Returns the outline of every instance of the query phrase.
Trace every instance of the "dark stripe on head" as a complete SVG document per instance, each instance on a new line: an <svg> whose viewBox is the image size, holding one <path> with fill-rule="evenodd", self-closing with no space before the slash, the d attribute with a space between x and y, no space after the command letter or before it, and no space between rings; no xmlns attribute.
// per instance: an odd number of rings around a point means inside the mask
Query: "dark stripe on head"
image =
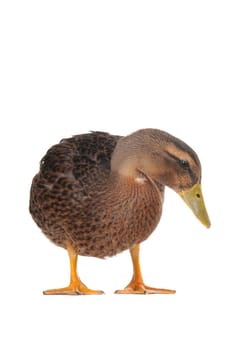
<svg viewBox="0 0 233 350"><path fill-rule="evenodd" d="M193 172L188 161L187 162L185 166L182 163L182 161L186 161L185 159L181 159L168 151L165 151L168 156L177 162L178 166L179 166L189 173L189 175L193 183L197 183L198 179L197 175ZM182 149L182 151L188 152L187 151L187 150ZM195 163L197 164L196 161ZM190 153L189 154L190 156ZM193 157L192 158L193 160Z"/></svg>
<svg viewBox="0 0 233 350"><path fill-rule="evenodd" d="M193 150L192 148L187 145L187 144L182 141L178 139L174 138L173 140L172 138L172 143L174 144L176 148L181 150L189 154L192 158L198 167L199 165L200 167L200 162L197 155Z"/></svg>

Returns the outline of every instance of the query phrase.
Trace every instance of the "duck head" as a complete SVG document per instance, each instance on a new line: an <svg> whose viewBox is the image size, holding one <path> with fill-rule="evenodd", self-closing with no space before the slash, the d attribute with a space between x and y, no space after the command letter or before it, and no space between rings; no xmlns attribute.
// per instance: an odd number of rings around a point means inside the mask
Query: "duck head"
<svg viewBox="0 0 233 350"><path fill-rule="evenodd" d="M175 137L163 131L156 129L141 129L119 140L113 153L111 163L111 168L113 172L117 172L120 176L137 179L140 175L145 176L153 181L162 185L167 186L177 192L193 212L196 217L208 228L210 227L210 222L203 198L201 187L201 163L196 153L187 144Z"/></svg>

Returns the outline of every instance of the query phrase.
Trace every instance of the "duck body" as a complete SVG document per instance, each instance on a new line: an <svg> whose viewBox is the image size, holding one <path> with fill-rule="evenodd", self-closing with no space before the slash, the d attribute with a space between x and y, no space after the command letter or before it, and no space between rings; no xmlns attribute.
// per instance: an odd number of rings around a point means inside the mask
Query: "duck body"
<svg viewBox="0 0 233 350"><path fill-rule="evenodd" d="M33 180L31 189L30 204L30 211L35 221L49 239L56 244L66 249L68 244L81 255L103 258L109 256L113 256L147 239L156 227L161 217L164 187L153 183L141 174L134 178L126 179L111 171L111 156L120 137L100 132L79 135L63 140L58 144L51 147L41 161L40 170Z"/></svg>

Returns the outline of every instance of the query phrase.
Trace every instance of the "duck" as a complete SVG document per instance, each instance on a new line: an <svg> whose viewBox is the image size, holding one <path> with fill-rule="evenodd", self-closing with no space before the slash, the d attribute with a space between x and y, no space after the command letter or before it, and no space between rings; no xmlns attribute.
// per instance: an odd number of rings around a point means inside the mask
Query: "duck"
<svg viewBox="0 0 233 350"><path fill-rule="evenodd" d="M44 295L94 295L103 294L103 290L94 290L87 287L81 280L78 273L78 256L83 256L101 258L112 257L126 250L130 252L133 270L133 277L125 288L116 290L116 294L174 294L176 290L149 287L144 282L140 265L140 245L153 233L161 219L165 188L168 187L177 193L188 206L199 221L209 229L210 220L206 209L201 187L201 163L195 151L183 141L162 130L150 128L138 130L126 136L121 136L99 131L85 133L62 139L59 143L51 146L40 162L39 172L33 178L30 191L29 211L35 222L47 238L56 245L67 250L70 264L70 282L67 287L44 290Z"/></svg>

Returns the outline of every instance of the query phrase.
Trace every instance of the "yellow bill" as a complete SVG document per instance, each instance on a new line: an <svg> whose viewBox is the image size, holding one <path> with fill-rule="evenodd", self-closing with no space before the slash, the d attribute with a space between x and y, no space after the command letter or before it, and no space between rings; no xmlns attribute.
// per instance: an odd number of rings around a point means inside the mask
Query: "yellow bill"
<svg viewBox="0 0 233 350"><path fill-rule="evenodd" d="M208 228L209 228L211 224L210 221L205 205L202 193L201 186L198 182L190 190L182 191L178 193L185 202L190 208L193 212L195 216L199 219L202 224Z"/></svg>

